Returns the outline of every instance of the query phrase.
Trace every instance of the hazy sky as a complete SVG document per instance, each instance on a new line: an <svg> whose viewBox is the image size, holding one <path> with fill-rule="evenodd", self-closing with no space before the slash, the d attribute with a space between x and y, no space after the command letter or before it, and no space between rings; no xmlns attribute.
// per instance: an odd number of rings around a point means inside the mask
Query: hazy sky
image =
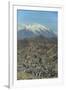
<svg viewBox="0 0 66 90"><path fill-rule="evenodd" d="M38 23L46 26L50 28L50 30L52 30L57 33L57 29L58 19L58 12L54 11L38 11L32 10L34 11L30 10L17 10L17 23L20 24L29 24Z"/></svg>

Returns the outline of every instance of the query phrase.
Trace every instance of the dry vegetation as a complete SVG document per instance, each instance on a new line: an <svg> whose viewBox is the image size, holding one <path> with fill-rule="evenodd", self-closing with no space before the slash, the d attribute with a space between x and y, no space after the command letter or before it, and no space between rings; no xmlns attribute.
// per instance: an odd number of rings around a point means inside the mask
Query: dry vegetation
<svg viewBox="0 0 66 90"><path fill-rule="evenodd" d="M48 39L50 38L46 38L44 37L41 36L32 38L20 40L17 41L17 78L18 80L23 79L35 79L50 78L54 78L58 77L58 64L57 49L57 38L52 38Z"/></svg>

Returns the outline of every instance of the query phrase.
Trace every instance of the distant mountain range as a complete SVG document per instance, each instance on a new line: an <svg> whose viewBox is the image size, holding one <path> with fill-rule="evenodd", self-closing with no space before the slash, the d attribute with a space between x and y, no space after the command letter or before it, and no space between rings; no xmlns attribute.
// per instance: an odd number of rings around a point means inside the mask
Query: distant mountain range
<svg viewBox="0 0 66 90"><path fill-rule="evenodd" d="M22 27L20 28L18 28L17 35L17 39L19 40L23 39L28 38L39 36L41 35L41 36L49 38L57 37L57 35L48 28L43 25L39 24L29 24L27 25L22 25Z"/></svg>

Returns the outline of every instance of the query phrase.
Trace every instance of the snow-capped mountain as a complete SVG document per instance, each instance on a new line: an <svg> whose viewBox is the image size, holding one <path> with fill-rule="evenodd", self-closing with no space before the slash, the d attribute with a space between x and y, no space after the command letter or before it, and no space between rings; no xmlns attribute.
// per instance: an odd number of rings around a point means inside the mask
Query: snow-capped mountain
<svg viewBox="0 0 66 90"><path fill-rule="evenodd" d="M43 25L39 24L26 24L28 25L23 24L19 26L18 24L17 38L17 39L21 39L33 37L40 36L41 35L48 38L56 37L56 35L47 27Z"/></svg>

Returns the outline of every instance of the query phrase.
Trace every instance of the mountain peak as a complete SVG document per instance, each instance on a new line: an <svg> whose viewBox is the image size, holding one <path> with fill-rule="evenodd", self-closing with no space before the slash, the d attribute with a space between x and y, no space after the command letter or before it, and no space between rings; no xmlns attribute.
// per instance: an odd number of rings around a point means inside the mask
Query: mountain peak
<svg viewBox="0 0 66 90"><path fill-rule="evenodd" d="M49 30L49 28L43 25L36 23L32 23L34 24L22 24L18 25L18 30L25 30L23 29L29 30L35 33L36 31L45 30Z"/></svg>
<svg viewBox="0 0 66 90"><path fill-rule="evenodd" d="M28 38L42 35L44 37L48 37L49 38L57 36L47 27L43 25L36 23L32 24L24 24L18 25L18 34L17 32L18 39L22 38L20 39L24 38Z"/></svg>

